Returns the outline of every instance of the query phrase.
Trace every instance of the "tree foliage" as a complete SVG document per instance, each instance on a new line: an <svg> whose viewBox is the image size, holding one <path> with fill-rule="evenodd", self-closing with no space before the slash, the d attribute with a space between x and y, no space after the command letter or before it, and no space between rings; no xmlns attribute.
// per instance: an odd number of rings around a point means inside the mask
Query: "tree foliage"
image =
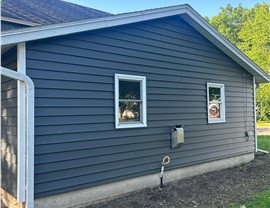
<svg viewBox="0 0 270 208"><path fill-rule="evenodd" d="M270 74L270 16L269 5L265 3L260 4L256 4L252 9L243 8L240 3L235 9L229 3L224 9L222 6L220 13L212 18L213 19L206 18L216 29L233 43L253 61L267 73ZM261 84L260 88L257 92L257 107L260 120L270 120L270 84Z"/></svg>
<svg viewBox="0 0 270 208"><path fill-rule="evenodd" d="M270 115L270 84L261 84L259 91L258 89L256 94L257 102L257 114L259 115L258 119L261 121L269 121Z"/></svg>
<svg viewBox="0 0 270 208"><path fill-rule="evenodd" d="M240 3L236 8L233 8L229 3L225 8L221 7L221 12L216 16L209 20L209 23L213 26L222 34L234 44L237 45L240 41L239 37L239 33L241 30L245 21L247 20L246 14L248 10L242 7Z"/></svg>
<svg viewBox="0 0 270 208"><path fill-rule="evenodd" d="M247 16L249 17L245 22L239 33L239 37L242 41L236 45L252 60L268 73L270 73L270 15L269 8L267 4L263 4L261 5L256 5L254 8L247 12Z"/></svg>

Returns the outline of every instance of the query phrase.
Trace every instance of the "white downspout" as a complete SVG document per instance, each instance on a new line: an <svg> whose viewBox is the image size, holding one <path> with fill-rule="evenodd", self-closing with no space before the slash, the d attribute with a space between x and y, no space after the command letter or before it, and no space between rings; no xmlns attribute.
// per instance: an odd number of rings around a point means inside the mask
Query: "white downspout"
<svg viewBox="0 0 270 208"><path fill-rule="evenodd" d="M0 75L0 134L1 138L0 143L0 156L1 154L0 161L0 189L2 186L2 182L1 184L2 178L2 133L1 135L2 131L1 133L2 127L2 120L1 122L2 118L2 95L1 97L2 91L2 78ZM0 194L0 207L2 207L2 194ZM1 63L1 59L0 61Z"/></svg>
<svg viewBox="0 0 270 208"><path fill-rule="evenodd" d="M33 208L34 206L34 84L30 78L24 74L8 69L4 67L1 67L0 73L4 76L17 80L24 82L26 86L26 133L27 137L26 142L26 208Z"/></svg>
<svg viewBox="0 0 270 208"><path fill-rule="evenodd" d="M254 122L255 126L254 124L255 132L255 151L258 152L258 148L257 133L257 123L256 108L256 81L254 75L253 78L253 98L254 104L253 102L254 108Z"/></svg>
<svg viewBox="0 0 270 208"><path fill-rule="evenodd" d="M254 75L253 77L253 92L254 108L254 114L255 130L255 150L256 152L260 152L268 154L269 152L265 150L259 149L258 147L257 132L257 125L256 110L256 81Z"/></svg>
<svg viewBox="0 0 270 208"><path fill-rule="evenodd" d="M18 113L17 120L17 141L18 139L17 148L17 156L18 160L17 165L17 201L21 202L25 202L25 179L26 169L25 171L26 163L25 159L26 151L26 116L26 96L25 87L26 89L25 83L19 80L17 82L17 109ZM17 71L22 74L26 74L26 55L25 42L17 44Z"/></svg>

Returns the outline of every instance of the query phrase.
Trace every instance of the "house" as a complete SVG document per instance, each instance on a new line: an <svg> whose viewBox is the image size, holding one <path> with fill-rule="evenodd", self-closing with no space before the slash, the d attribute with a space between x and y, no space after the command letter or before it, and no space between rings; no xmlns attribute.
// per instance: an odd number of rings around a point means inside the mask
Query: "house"
<svg viewBox="0 0 270 208"><path fill-rule="evenodd" d="M112 14L98 10L90 8L59 0L40 0L42 1L34 0L6 0L2 2L1 9L1 30L4 31L35 26L56 24L63 23L71 22L88 19L99 18L107 16L111 16Z"/></svg>
<svg viewBox="0 0 270 208"><path fill-rule="evenodd" d="M226 168L252 160L257 149L256 141L255 84L270 82L270 77L213 28L195 11L188 4L176 6L115 15L110 15L84 20L37 26L29 26L25 28L9 30L2 33L1 102L2 108L2 195L13 203L28 207L72 207L151 186L159 185L159 175L161 163L164 156L169 156L172 160L166 168L164 181L167 182L210 171ZM180 124L184 130L184 142L178 148L172 148L172 129Z"/></svg>

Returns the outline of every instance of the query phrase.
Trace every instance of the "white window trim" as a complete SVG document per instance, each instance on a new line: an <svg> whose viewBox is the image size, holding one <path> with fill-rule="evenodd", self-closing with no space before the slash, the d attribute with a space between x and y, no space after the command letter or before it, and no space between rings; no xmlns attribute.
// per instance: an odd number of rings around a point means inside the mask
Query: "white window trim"
<svg viewBox="0 0 270 208"><path fill-rule="evenodd" d="M115 128L119 129L124 128L133 128L146 127L147 125L147 117L146 98L146 77L144 76L127 75L123 74L115 74ZM141 83L141 93L140 91L142 98L142 117L143 117L141 122L119 123L119 80L125 80L136 81L140 81Z"/></svg>
<svg viewBox="0 0 270 208"><path fill-rule="evenodd" d="M225 100L225 86L224 84L216 83L207 83L207 109L208 123L221 123L226 122ZM210 118L209 111L209 88L211 87L220 88L221 96L221 107L220 111L221 115L221 118Z"/></svg>

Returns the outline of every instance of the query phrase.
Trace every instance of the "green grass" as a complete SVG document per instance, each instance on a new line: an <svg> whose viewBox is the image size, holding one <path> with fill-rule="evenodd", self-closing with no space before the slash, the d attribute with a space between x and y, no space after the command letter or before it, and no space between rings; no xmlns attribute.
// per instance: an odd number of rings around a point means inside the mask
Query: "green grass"
<svg viewBox="0 0 270 208"><path fill-rule="evenodd" d="M270 208L270 189L269 191L261 193L258 194L250 198L246 201L243 203L234 203L229 206L229 208ZM270 135L258 135L258 148L269 151L270 153Z"/></svg>
<svg viewBox="0 0 270 208"><path fill-rule="evenodd" d="M257 127L270 127L270 122L257 122Z"/></svg>
<svg viewBox="0 0 270 208"><path fill-rule="evenodd" d="M233 204L230 206L228 207L233 208L269 208L270 206L270 191L268 191L256 195L251 198L245 203L241 205Z"/></svg>
<svg viewBox="0 0 270 208"><path fill-rule="evenodd" d="M258 148L261 149L265 150L270 152L270 135L259 135L257 136L258 138Z"/></svg>

